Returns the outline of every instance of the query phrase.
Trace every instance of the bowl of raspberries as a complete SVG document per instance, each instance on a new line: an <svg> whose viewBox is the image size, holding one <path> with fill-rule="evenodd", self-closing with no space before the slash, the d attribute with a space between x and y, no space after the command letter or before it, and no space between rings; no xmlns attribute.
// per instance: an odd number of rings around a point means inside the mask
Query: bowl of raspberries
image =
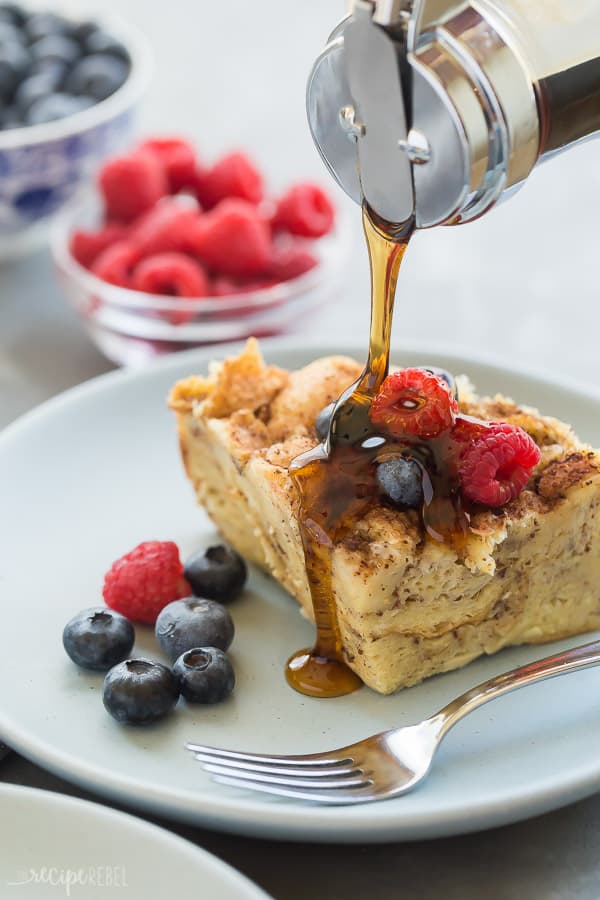
<svg viewBox="0 0 600 900"><path fill-rule="evenodd" d="M210 162L203 159L190 141L179 137L154 137L105 162L97 176L97 191L62 216L54 229L53 250L58 273L67 294L96 344L113 362L139 366L155 356L209 343L240 339L249 335L264 336L288 331L310 308L331 299L339 284L348 248L347 226L324 189L309 181L293 182L276 191L269 189L257 164L243 151L231 151Z"/></svg>
<svg viewBox="0 0 600 900"><path fill-rule="evenodd" d="M148 83L152 67L152 55L146 40L125 25L89 19L80 20L38 8L29 10L23 6L0 1L0 260L15 257L35 247L46 236L49 220L84 187L88 187L101 161L130 142L134 126L135 112Z"/></svg>

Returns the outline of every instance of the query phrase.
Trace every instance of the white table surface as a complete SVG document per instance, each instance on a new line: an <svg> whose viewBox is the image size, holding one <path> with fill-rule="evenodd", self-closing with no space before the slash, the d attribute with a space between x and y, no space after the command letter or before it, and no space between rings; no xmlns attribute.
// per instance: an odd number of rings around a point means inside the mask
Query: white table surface
<svg viewBox="0 0 600 900"><path fill-rule="evenodd" d="M399 286L394 338L428 340L492 354L600 386L600 231L596 211L600 203L600 143L591 142L541 167L517 196L475 224L418 233L409 252ZM317 177L334 190L312 144L305 121L304 86L309 67L344 8L343 0L255 0L172 0L170 4L133 0L102 5L141 27L156 47L157 70L140 122L145 132L181 132L194 138L207 160L225 148L244 147L254 154L277 183L293 177ZM308 898L315 873L331 873L327 898L358 896L480 899L594 900L600 896L600 801L597 797L541 819L477 836L407 846L353 849L272 844L210 834L196 829L177 829L244 870L280 898ZM86 337L55 283L47 251L0 268L0 426L57 392L112 368ZM335 333L341 338L366 334L368 311L367 261L356 208L355 253L351 255L342 299L305 323L307 337ZM0 778L82 794L13 754L0 765ZM87 0L73 0L68 6L83 16L101 7Z"/></svg>

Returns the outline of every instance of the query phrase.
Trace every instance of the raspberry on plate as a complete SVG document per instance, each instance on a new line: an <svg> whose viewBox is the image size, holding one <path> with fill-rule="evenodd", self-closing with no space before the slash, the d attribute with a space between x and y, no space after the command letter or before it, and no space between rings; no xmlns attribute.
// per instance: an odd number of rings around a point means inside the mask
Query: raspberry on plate
<svg viewBox="0 0 600 900"><path fill-rule="evenodd" d="M149 139L140 144L140 149L154 153L162 164L167 176L171 193L176 193L194 184L197 167L197 159L195 150L189 142L181 138L166 137Z"/></svg>
<svg viewBox="0 0 600 900"><path fill-rule="evenodd" d="M110 246L126 236L127 230L125 226L115 223L110 223L95 231L88 231L81 229L74 231L70 240L70 249L71 253L78 263L84 267L89 269L100 254Z"/></svg>
<svg viewBox="0 0 600 900"><path fill-rule="evenodd" d="M223 201L212 211L201 218L194 239L196 253L207 266L223 275L238 276L260 275L268 271L272 256L271 234L268 225L261 217L254 206L244 200L236 199L228 199Z"/></svg>
<svg viewBox="0 0 600 900"><path fill-rule="evenodd" d="M383 425L395 436L415 436L424 439L434 437L453 426L458 404L447 384L441 377L422 369L408 368L390 374L385 380L371 407L369 415L374 424Z"/></svg>
<svg viewBox="0 0 600 900"><path fill-rule="evenodd" d="M99 187L105 202L108 219L128 223L155 205L159 199L169 193L169 186L165 169L155 154L147 151L137 151L127 155L113 157L102 168L99 175Z"/></svg>
<svg viewBox="0 0 600 900"><path fill-rule="evenodd" d="M175 199L169 197L163 199L151 209L146 212L132 225L129 236L131 241L137 245L140 251L140 255L145 257L153 254L174 251L185 253L193 253L193 243L191 237L199 219L199 209L183 205Z"/></svg>
<svg viewBox="0 0 600 900"><path fill-rule="evenodd" d="M291 187L279 200L272 222L274 228L281 228L299 236L318 238L323 236L329 232L333 226L335 215L334 208L328 196L319 186L309 183L301 183Z"/></svg>
<svg viewBox="0 0 600 900"><path fill-rule="evenodd" d="M138 247L126 240L121 240L112 244L100 253L92 265L91 272L106 282L123 287L131 287L131 276L134 268L140 257Z"/></svg>
<svg viewBox="0 0 600 900"><path fill-rule="evenodd" d="M177 545L170 541L150 541L142 543L113 563L104 580L103 595L106 604L132 621L154 624L159 613L169 603L191 594L190 586L185 579Z"/></svg>
<svg viewBox="0 0 600 900"><path fill-rule="evenodd" d="M206 170L198 169L194 180L194 189L200 203L206 210L211 209L221 201L227 198L239 198L253 204L259 204L263 197L263 182L262 175L252 161L244 153L234 152L223 157L214 165Z"/></svg>
<svg viewBox="0 0 600 900"><path fill-rule="evenodd" d="M491 423L485 434L475 439L464 451L461 458L459 470L463 494L469 499L476 503L494 507L502 506L519 496L527 484L534 468L541 459L540 449L531 437L518 426L507 423Z"/></svg>

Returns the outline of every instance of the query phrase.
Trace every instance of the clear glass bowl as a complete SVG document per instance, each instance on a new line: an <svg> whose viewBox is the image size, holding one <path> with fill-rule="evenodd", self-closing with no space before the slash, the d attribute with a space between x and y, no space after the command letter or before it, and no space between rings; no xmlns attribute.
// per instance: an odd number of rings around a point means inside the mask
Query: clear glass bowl
<svg viewBox="0 0 600 900"><path fill-rule="evenodd" d="M328 235L309 244L319 263L316 267L297 278L255 291L218 297L178 298L148 294L119 287L104 282L80 265L70 253L69 240L74 228L96 228L100 221L100 205L96 197L90 197L84 202L64 212L55 223L51 241L53 255L60 281L69 300L80 316L92 340L109 359L121 365L139 366L158 356L202 345L241 339L249 336L264 337L291 331L315 309L332 300L339 293L351 244L350 220L343 209L338 209L335 229Z"/></svg>

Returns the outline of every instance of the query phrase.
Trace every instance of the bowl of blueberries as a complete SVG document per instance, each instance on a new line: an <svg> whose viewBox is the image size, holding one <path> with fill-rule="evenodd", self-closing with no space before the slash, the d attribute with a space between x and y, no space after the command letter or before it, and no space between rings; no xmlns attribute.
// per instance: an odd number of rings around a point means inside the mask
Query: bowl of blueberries
<svg viewBox="0 0 600 900"><path fill-rule="evenodd" d="M35 247L45 238L50 221L58 211L88 185L101 160L129 143L139 102L149 81L153 57L145 39L122 23L70 19L56 12L29 11L18 4L0 2L0 261L13 258Z"/></svg>

